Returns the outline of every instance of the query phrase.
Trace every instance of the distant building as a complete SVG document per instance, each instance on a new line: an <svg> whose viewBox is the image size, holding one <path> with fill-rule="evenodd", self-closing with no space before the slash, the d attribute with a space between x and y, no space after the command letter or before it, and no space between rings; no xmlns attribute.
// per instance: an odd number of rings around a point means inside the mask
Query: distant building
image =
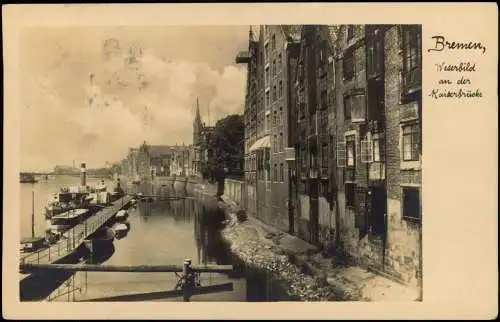
<svg viewBox="0 0 500 322"><path fill-rule="evenodd" d="M61 174L72 174L79 173L80 170L72 166L56 165L54 168L54 173Z"/></svg>
<svg viewBox="0 0 500 322"><path fill-rule="evenodd" d="M174 174L178 175L191 174L191 170L192 146L181 146L147 145L145 141L139 148L130 148L127 157L122 161L123 173L126 176L133 179L147 180L153 176L170 176Z"/></svg>

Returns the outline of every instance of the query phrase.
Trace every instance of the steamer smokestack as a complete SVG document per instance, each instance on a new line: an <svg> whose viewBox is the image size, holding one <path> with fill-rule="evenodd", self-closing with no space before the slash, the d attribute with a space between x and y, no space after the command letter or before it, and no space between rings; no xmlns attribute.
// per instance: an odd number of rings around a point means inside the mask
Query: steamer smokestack
<svg viewBox="0 0 500 322"><path fill-rule="evenodd" d="M81 163L81 186L85 187L86 185L86 163Z"/></svg>

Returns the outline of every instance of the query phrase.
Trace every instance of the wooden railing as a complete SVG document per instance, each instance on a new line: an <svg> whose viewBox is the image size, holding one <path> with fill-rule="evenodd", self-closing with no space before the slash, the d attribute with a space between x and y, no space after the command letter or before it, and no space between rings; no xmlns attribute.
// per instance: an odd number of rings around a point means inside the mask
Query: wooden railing
<svg viewBox="0 0 500 322"><path fill-rule="evenodd" d="M110 272L147 273L161 273L168 272L175 273L179 278L174 290L181 290L185 302L189 301L191 296L195 295L197 288L200 288L199 273L229 273L233 271L233 265L197 265L193 266L190 259L185 259L182 265L159 265L155 266L151 265L120 266L110 265L80 264L21 264L20 269L25 271L44 270L56 270L70 272L75 272L79 271L88 272ZM68 300L70 292L68 284L68 291L51 298L53 299L68 294ZM181 275L176 274L181 273Z"/></svg>
<svg viewBox="0 0 500 322"><path fill-rule="evenodd" d="M96 214L74 227L70 230L66 231L56 243L40 250L21 257L21 264L30 264L34 263L38 264L43 263L50 263L71 254L87 237L96 231L101 227L112 217L126 204L133 198L130 196L126 196L116 201L110 207L102 209Z"/></svg>

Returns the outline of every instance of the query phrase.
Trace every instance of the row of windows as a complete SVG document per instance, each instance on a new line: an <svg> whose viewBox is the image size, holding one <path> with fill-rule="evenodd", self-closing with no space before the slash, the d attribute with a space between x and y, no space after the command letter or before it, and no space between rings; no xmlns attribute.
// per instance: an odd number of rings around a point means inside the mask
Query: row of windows
<svg viewBox="0 0 500 322"><path fill-rule="evenodd" d="M275 128L279 127L280 131L284 125L284 114L282 106L281 108L280 106L279 111L277 110L274 111L272 120L271 119L271 114L264 115L263 113L259 115L258 119L259 119L257 127L258 127L259 134L267 133L271 130L271 126ZM272 121L272 125L270 122Z"/></svg>
<svg viewBox="0 0 500 322"><path fill-rule="evenodd" d="M265 46L265 57L266 61L268 61L271 55L272 54L270 53L275 51L277 47L276 46L276 35L273 33L270 38L271 45L271 49L269 49L269 43L266 43Z"/></svg>
<svg viewBox="0 0 500 322"><path fill-rule="evenodd" d="M421 130L420 125L416 122L410 122L401 126L401 139L402 143L401 148L401 158L403 162L408 161L419 161L421 153ZM385 138L376 136L369 139L360 140L360 159L362 163L381 162L385 162ZM357 150L356 147L356 135L347 135L344 140L337 142L336 151L337 167L345 167L352 168L356 167ZM316 167L318 164L318 157L315 151L308 151L304 148L299 150L299 159L302 165L306 167ZM321 167L327 167L329 159L333 154L328 144L321 145Z"/></svg>
<svg viewBox="0 0 500 322"><path fill-rule="evenodd" d="M283 82L280 80L278 84L278 88L275 84L269 91L266 92L266 106L269 106L270 104L283 97Z"/></svg>
<svg viewBox="0 0 500 322"><path fill-rule="evenodd" d="M405 91L409 91L420 86L421 80L420 76L421 70L421 48L422 44L421 39L421 31L420 27L414 26L401 26L398 30L399 35L400 49L403 55L403 68L402 72L405 80ZM371 35L367 41L366 51L367 67L366 73L370 76L380 73L384 65L384 39L379 29L373 29ZM356 63L355 56L355 52L353 47L344 53L344 57L342 62L343 68L343 77L345 81L351 80L356 72L355 67ZM347 36L348 40L354 37L354 26L348 26L347 31Z"/></svg>
<svg viewBox="0 0 500 322"><path fill-rule="evenodd" d="M284 151L284 146L283 133L279 133L279 135L276 135L276 133L273 137L273 141L272 148L274 153L280 152Z"/></svg>
<svg viewBox="0 0 500 322"><path fill-rule="evenodd" d="M344 185L345 193L346 207L354 209L358 215L365 217L366 214L371 215L372 220L370 222L366 223L368 227L375 228L376 232L382 232L379 225L384 221L387 214L386 205L387 200L385 192L380 188L375 188L369 189L363 188L359 188L353 183L347 183ZM420 193L420 189L416 187L402 187L402 218L420 222L422 217L421 210Z"/></svg>

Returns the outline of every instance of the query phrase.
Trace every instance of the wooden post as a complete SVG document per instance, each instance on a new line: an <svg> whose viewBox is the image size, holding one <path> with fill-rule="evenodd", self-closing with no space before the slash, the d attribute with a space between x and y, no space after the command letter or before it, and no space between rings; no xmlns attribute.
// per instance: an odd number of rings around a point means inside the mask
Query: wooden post
<svg viewBox="0 0 500 322"><path fill-rule="evenodd" d="M35 237L34 224L35 217L34 214L34 185L33 183L32 198L32 235L33 239Z"/></svg>
<svg viewBox="0 0 500 322"><path fill-rule="evenodd" d="M183 272L184 282L183 286L184 296L184 302L189 302L191 293L194 286L194 275L192 271L191 263L191 259L185 259L183 265Z"/></svg>
<svg viewBox="0 0 500 322"><path fill-rule="evenodd" d="M76 290L75 277L76 273L74 273L73 276L73 293L72 291L73 295L73 302L75 302L75 288Z"/></svg>

